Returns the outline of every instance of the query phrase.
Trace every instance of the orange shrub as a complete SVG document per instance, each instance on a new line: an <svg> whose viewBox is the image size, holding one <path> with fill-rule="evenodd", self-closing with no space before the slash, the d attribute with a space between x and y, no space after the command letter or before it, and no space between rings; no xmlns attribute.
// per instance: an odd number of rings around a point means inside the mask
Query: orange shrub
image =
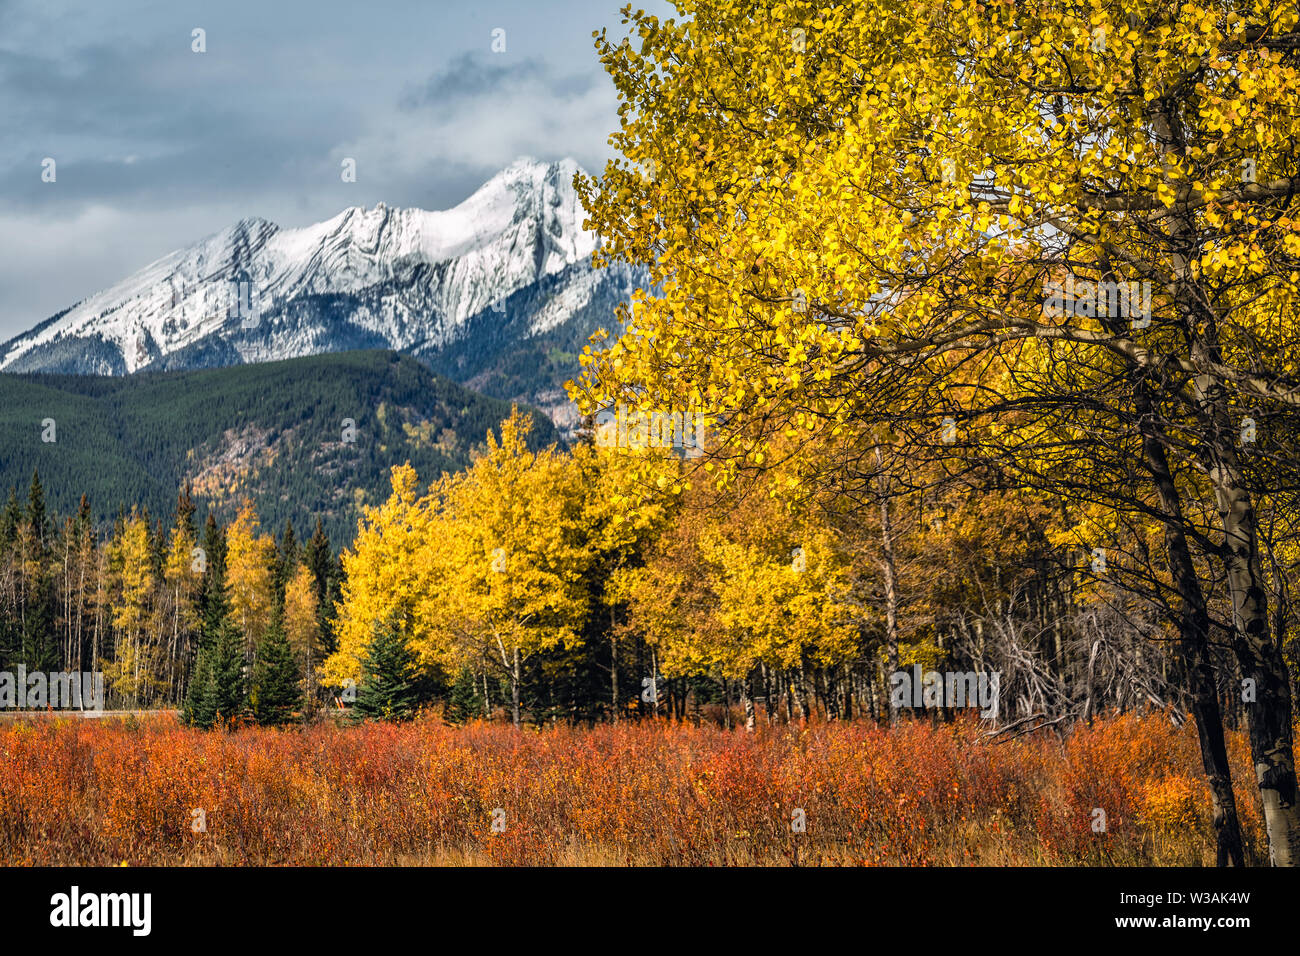
<svg viewBox="0 0 1300 956"><path fill-rule="evenodd" d="M161 717L134 723L65 719L0 727L0 862L8 864L382 864L386 863L607 864L1035 864L1212 862L1210 827L1194 729L1155 715L1117 717L1076 728L1062 743L1053 734L989 743L977 721L903 723L892 731L864 721L761 728L755 733L652 722L538 731L481 723L455 729L431 718L400 725L202 732ZM1244 744L1232 735L1243 823L1256 846L1261 839ZM1093 809L1106 810L1106 832L1093 832Z"/></svg>

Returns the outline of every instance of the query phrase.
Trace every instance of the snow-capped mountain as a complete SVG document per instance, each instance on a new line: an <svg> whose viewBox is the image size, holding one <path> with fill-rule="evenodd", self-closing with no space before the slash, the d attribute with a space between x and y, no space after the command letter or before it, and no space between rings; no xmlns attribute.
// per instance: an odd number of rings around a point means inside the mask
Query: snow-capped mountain
<svg viewBox="0 0 1300 956"><path fill-rule="evenodd" d="M460 367L481 375L483 352L566 329L560 349L573 346L597 325L612 326L612 309L645 277L630 269L593 270L589 262L597 237L581 228L584 214L571 181L579 168L572 159L549 164L524 157L500 172L460 205L445 211L353 207L324 222L289 230L260 219L247 219L220 233L154 262L115 286L90 297L0 346L0 370L108 374L259 362L355 348L391 348L431 360L455 343ZM474 371L466 366L465 355L478 356Z"/></svg>

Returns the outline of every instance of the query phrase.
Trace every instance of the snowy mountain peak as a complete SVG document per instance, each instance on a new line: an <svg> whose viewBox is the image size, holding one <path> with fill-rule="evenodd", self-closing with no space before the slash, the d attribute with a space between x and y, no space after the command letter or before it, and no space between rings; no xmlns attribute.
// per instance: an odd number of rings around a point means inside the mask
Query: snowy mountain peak
<svg viewBox="0 0 1300 956"><path fill-rule="evenodd" d="M571 276L569 292L541 303L528 322L533 332L554 327L590 300L593 282L585 276L597 238L581 229L585 215L571 181L581 168L571 158L550 164L522 156L452 209L441 211L390 207L381 201L372 209L353 206L322 222L291 230L254 216L148 265L120 283L90 297L0 347L0 370L128 373L149 367L181 367L271 360L368 344L404 350L435 348L455 340L470 318L487 310L498 313L504 300L549 277Z"/></svg>

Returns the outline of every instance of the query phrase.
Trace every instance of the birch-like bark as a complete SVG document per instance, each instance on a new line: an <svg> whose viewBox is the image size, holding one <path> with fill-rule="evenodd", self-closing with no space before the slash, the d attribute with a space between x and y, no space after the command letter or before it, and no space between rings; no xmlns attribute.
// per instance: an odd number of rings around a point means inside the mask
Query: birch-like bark
<svg viewBox="0 0 1300 956"><path fill-rule="evenodd" d="M875 456L880 475L881 558L886 616L886 647L888 671L890 676L899 670L898 625L898 605L896 587L896 567L893 543L893 533L887 486L883 471L883 455L878 445L875 449ZM889 718L891 726L897 722L898 713L893 694L889 692L888 676L886 677L886 691L889 701Z"/></svg>

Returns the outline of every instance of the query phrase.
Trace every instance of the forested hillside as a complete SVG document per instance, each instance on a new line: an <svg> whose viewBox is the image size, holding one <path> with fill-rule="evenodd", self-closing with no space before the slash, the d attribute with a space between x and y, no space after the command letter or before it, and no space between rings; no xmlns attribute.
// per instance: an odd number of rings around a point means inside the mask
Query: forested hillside
<svg viewBox="0 0 1300 956"><path fill-rule="evenodd" d="M192 481L196 506L229 521L243 496L251 496L268 527L280 528L290 518L300 528L311 528L318 516L332 539L346 545L355 531L359 505L387 492L387 470L408 460L424 474L460 470L470 461L470 449L509 412L509 403L482 396L430 372L413 359L386 351L362 351L222 369L109 377L30 374L0 376L0 490L25 494L34 470L40 473L52 512L65 516L76 512L82 494L88 498L92 520L103 529L120 512L138 506L158 517L171 516L179 487ZM534 439L542 445L556 439L551 423L538 416Z"/></svg>

